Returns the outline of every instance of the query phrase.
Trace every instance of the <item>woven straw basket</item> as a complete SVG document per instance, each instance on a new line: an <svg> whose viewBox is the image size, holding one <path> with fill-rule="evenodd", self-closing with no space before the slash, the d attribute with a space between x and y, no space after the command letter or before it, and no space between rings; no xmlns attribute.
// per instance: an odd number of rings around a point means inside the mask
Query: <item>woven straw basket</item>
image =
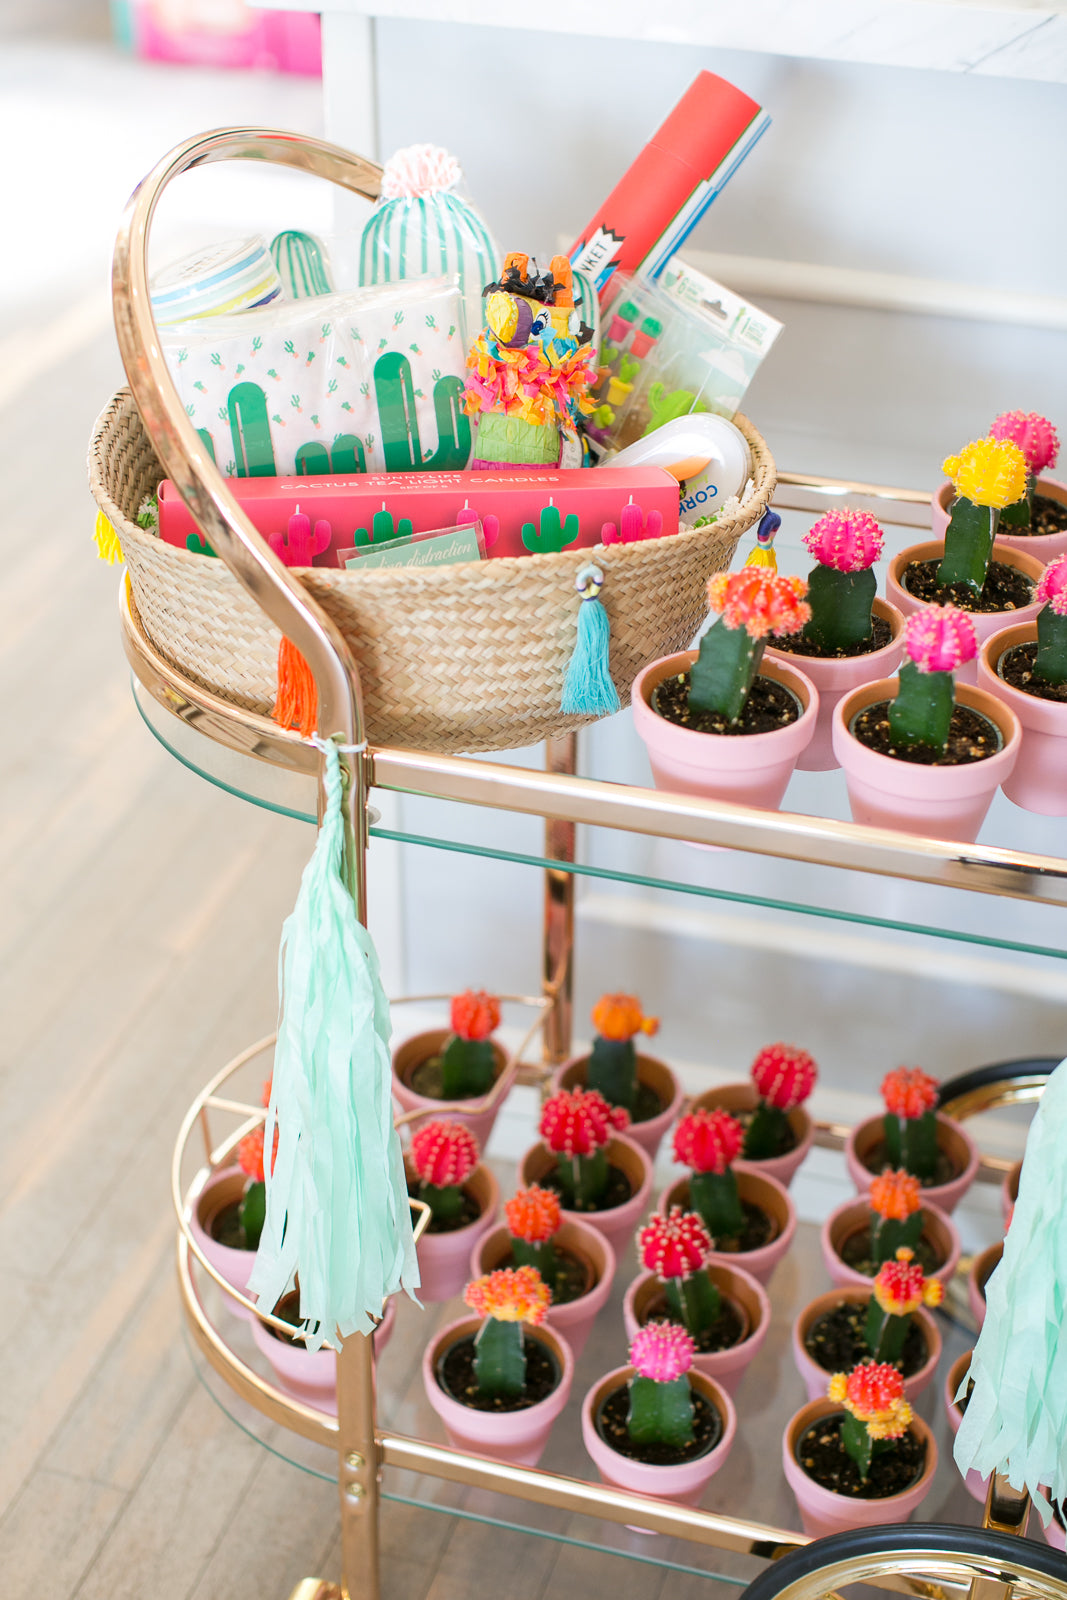
<svg viewBox="0 0 1067 1600"><path fill-rule="evenodd" d="M373 743L447 753L482 752L519 747L566 732L592 719L563 715L559 709L564 675L575 644L579 598L574 589L575 574L593 553L583 549L548 555L496 559L426 571L298 569L298 576L345 635L360 669L368 734ZM174 548L136 526L131 517L164 475L128 389L115 395L98 419L89 449L90 482L97 504L114 526L127 563L137 615L155 648L183 674L238 707L269 716L275 697L279 633L221 560ZM652 660L687 646L706 615L706 580L729 564L741 534L761 518L775 486L775 464L762 437L743 416L736 417L753 451L755 492L741 513L700 530L632 544L597 548L595 559L606 575L601 597L611 623L610 669L624 701L636 676Z"/></svg>

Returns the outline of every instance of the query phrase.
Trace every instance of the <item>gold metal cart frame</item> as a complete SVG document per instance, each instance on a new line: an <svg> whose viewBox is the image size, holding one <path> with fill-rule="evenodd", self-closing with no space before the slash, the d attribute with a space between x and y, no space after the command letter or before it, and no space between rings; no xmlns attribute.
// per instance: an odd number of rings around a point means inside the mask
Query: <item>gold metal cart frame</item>
<svg viewBox="0 0 1067 1600"><path fill-rule="evenodd" d="M357 665L338 630L266 545L231 495L182 408L164 361L150 308L147 268L148 233L162 191L179 173L230 158L269 161L317 175L373 200L379 192L380 168L326 143L269 130L238 128L192 138L159 163L135 192L120 227L112 270L116 330L131 389L160 459L212 546L269 617L307 658L318 685L321 729L342 736L346 871L359 917L366 922L365 857L368 840L367 792L374 787L542 816L546 823L546 856L561 868L546 871L544 984L550 1007L545 1029L546 1058L559 1061L569 1046L573 924L574 827L584 823L1057 905L1067 906L1067 864L1055 858L924 839L804 816L750 811L742 807L577 778L574 736L549 744L545 773L486 762L366 746ZM404 1468L620 1523L632 1523L708 1545L772 1559L808 1544L804 1535L641 1497L600 1485L502 1464L377 1429L372 1342L361 1334L345 1339L338 1356L337 1421L280 1393L227 1348L203 1312L191 1274L190 1251L215 1278L181 1219L177 1265L183 1301L199 1348L228 1384L263 1414L304 1436L337 1449L341 1506L343 1594L377 1600L379 1482L383 1466ZM315 748L263 718L242 711L186 680L158 655L139 627L124 584L121 605L124 646L137 677L161 706L211 740L295 772L319 773ZM1033 1572L1022 1549L1011 1572L952 1550L929 1559L939 1584L911 1582L899 1560L872 1560L854 1576L912 1593L981 1592L992 1600L1009 1593L1065 1595L1067 1588ZM874 508L885 521L924 527L930 498L922 493L783 474L776 497L779 507L813 511L846 504ZM218 1093L229 1074L273 1041L267 1039L228 1065L198 1098L182 1129L175 1169L191 1127L215 1107L254 1117L258 1112ZM984 1100L1036 1098L1043 1080L1036 1078L984 1093ZM1020 1501L1009 1493L986 1513L1002 1529L1019 1525ZM338 1592L312 1579L296 1591L301 1600ZM818 1142L839 1147L847 1130L824 1124ZM1008 1163L985 1158L981 1176L999 1182ZM211 1163L231 1149L244 1128L214 1151L204 1123ZM831 1582L852 1582L852 1575L835 1569ZM1008 1488L996 1474L990 1497Z"/></svg>

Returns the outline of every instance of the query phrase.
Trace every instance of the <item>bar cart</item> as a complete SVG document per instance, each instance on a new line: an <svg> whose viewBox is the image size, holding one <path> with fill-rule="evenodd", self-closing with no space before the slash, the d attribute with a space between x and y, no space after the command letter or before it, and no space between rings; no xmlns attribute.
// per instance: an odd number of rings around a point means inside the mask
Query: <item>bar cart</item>
<svg viewBox="0 0 1067 1600"><path fill-rule="evenodd" d="M346 809L346 864L358 915L366 921L365 857L373 822L367 799L373 788L541 817L545 823L544 995L544 1064L526 1069L527 1081L536 1081L568 1053L574 929L575 829L579 823L1061 906L1067 905L1067 864L1054 858L924 839L793 814L770 813L576 777L575 735L548 741L545 771L412 750L368 746L364 733L359 676L347 644L329 617L272 556L205 460L167 374L150 314L146 261L149 227L161 191L178 173L220 159L266 159L313 173L373 199L379 169L329 145L246 128L193 138L160 164L135 194L120 232L115 259L116 325L134 399L163 468L179 487L210 544L262 608L306 656L318 684L321 726L341 735ZM196 1273L206 1273L249 1313L255 1305L222 1281L193 1238L179 1173L189 1134L201 1125L210 1169L221 1165L262 1112L225 1091L228 1078L273 1044L267 1038L224 1067L197 1097L181 1129L174 1162L179 1286L192 1335L203 1357L233 1391L265 1417L335 1453L341 1493L342 1588L314 1579L298 1587L299 1600L379 1594L378 1509L383 1469L404 1469L537 1503L770 1561L752 1591L762 1600L778 1593L817 1594L854 1580L930 1595L970 1593L996 1600L1011 1593L1067 1596L1063 1561L1042 1545L1011 1537L1025 1530L1028 1505L998 1474L991 1481L985 1531L922 1525L810 1543L805 1536L747 1519L694 1510L550 1472L509 1466L381 1428L377 1423L373 1339L348 1337L337 1356L337 1414L291 1398L242 1359L206 1313ZM123 639L146 720L182 761L238 793L258 795L262 786L250 769L310 788L320 769L313 745L220 697L178 672L156 649L141 623L125 580L119 602ZM918 493L792 477L780 479L777 504L805 511L846 504L875 506L883 520L922 526L929 498ZM1038 1096L1052 1061L993 1068L960 1085L949 1103L957 1115ZM216 1145L208 1120L214 1112L236 1116L237 1129ZM823 1124L818 1142L839 1149L848 1130ZM1000 1183L1009 1163L985 1157L982 1178ZM265 802L299 815L303 807L268 798ZM223 771L236 756L243 773L228 778ZM114 423L114 403L100 429Z"/></svg>

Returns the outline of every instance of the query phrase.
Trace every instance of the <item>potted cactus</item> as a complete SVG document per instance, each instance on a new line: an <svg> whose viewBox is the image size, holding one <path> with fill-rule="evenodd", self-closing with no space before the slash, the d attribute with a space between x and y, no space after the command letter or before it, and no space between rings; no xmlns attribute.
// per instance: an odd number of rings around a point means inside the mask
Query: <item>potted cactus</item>
<svg viewBox="0 0 1067 1600"><path fill-rule="evenodd" d="M597 1090L610 1105L625 1108L631 1119L626 1135L643 1147L654 1161L662 1137L679 1112L683 1098L681 1087L671 1069L658 1059L635 1050L636 1035L652 1036L658 1029L658 1019L644 1016L639 999L627 994L606 994L599 999L591 1012L595 1032L592 1050L586 1055L573 1057L559 1068L553 1079L553 1088L569 1090L578 1087Z"/></svg>
<svg viewBox="0 0 1067 1600"><path fill-rule="evenodd" d="M926 541L906 548L890 560L886 584L887 598L907 616L925 606L950 604L969 613L980 641L1012 620L1028 620L1037 614L1035 592L1042 564L1035 556L996 541L1001 514L1026 494L1027 468L1024 454L1010 438L973 441L943 463L956 492L943 540ZM976 683L976 669L964 662L963 682Z"/></svg>
<svg viewBox="0 0 1067 1600"><path fill-rule="evenodd" d="M804 671L819 692L819 710L815 735L796 763L799 770L829 770L837 765L831 738L833 709L845 693L865 682L894 673L901 659L904 618L894 605L877 598L873 566L883 552L884 534L871 513L847 509L828 512L813 525L802 541L817 562L807 578L811 617L800 632L781 638L772 636L767 648L772 658L802 658Z"/></svg>
<svg viewBox="0 0 1067 1600"><path fill-rule="evenodd" d="M788 1187L814 1141L814 1123L804 1107L818 1076L816 1062L807 1051L779 1041L760 1050L752 1063L750 1083L724 1085L701 1094L691 1104L692 1111L722 1109L739 1119L744 1131L741 1159Z"/></svg>
<svg viewBox="0 0 1067 1600"><path fill-rule="evenodd" d="M254 1343L274 1372L279 1386L284 1392L329 1414L336 1415L336 1350L327 1344L314 1351L308 1350L301 1331L304 1326L299 1313L299 1287L284 1294L274 1308L274 1314L291 1325L292 1333L287 1335L256 1317L251 1319L251 1330ZM386 1301L383 1317L373 1333L375 1357L380 1358L390 1339L395 1321L395 1298Z"/></svg>
<svg viewBox="0 0 1067 1600"><path fill-rule="evenodd" d="M597 1091L577 1089L556 1091L544 1104L540 1122L541 1141L524 1154L519 1174L523 1185L537 1184L558 1193L564 1218L587 1221L605 1236L616 1253L625 1246L646 1206L652 1183L652 1164L646 1152L620 1131L630 1125L626 1109L610 1106Z"/></svg>
<svg viewBox="0 0 1067 1600"><path fill-rule="evenodd" d="M1025 494L1001 511L997 533L998 542L1036 556L1045 562L1067 552L1067 486L1045 475L1057 462L1060 441L1051 422L1038 414L1013 411L998 415L988 432L993 440L1010 440L1022 451L1027 471ZM955 496L955 484L946 480L935 494L932 509L932 529L935 537L944 538Z"/></svg>
<svg viewBox="0 0 1067 1600"><path fill-rule="evenodd" d="M904 1381L897 1369L885 1363L865 1362L846 1374L834 1374L827 1388L827 1398L807 1403L788 1423L783 1438L783 1467L797 1500L805 1533L818 1538L856 1528L902 1522L917 1508L931 1488L937 1461L936 1445L928 1426L914 1415L904 1395Z"/></svg>
<svg viewBox="0 0 1067 1600"><path fill-rule="evenodd" d="M576 1359L581 1354L597 1314L610 1293L615 1271L615 1254L609 1242L596 1228L576 1219L563 1220L558 1194L535 1184L520 1190L505 1203L505 1223L492 1229L477 1242L471 1256L471 1274L477 1278L497 1269L523 1265L535 1266L551 1290L552 1299L547 1318L549 1325L563 1332Z"/></svg>
<svg viewBox="0 0 1067 1600"><path fill-rule="evenodd" d="M681 652L655 661L638 675L631 690L635 727L647 748L655 787L769 809L778 808L798 758L814 736L819 697L811 681L793 666L763 656L768 637L797 634L811 616L802 579L781 577L769 568L748 565L736 573L715 573L708 583L709 607L720 615L701 640L699 650Z"/></svg>
<svg viewBox="0 0 1067 1600"><path fill-rule="evenodd" d="M928 606L908 617L905 629L905 657L898 680L880 680L859 687L841 701L834 714L833 745L845 774L852 817L856 822L929 836L974 842L998 785L1012 773L1022 733L1013 712L986 691L952 681L955 670L975 655L976 643L972 619L954 606Z"/></svg>
<svg viewBox="0 0 1067 1600"><path fill-rule="evenodd" d="M740 1266L764 1284L791 1243L796 1224L795 1210L784 1186L752 1166L734 1164L741 1151L745 1133L738 1119L721 1110L696 1110L682 1118L674 1131L673 1150L675 1160L689 1169L689 1176L670 1185L661 1197L658 1209L668 1215L673 1205L698 1212L713 1240L711 1258Z"/></svg>
<svg viewBox="0 0 1067 1600"><path fill-rule="evenodd" d="M999 1265L1004 1252L1004 1240L1000 1239L976 1254L972 1262L967 1281L968 1303L978 1329L980 1330L984 1324L986 1313L986 1288L989 1280Z"/></svg>
<svg viewBox="0 0 1067 1600"><path fill-rule="evenodd" d="M725 1464L736 1434L736 1416L732 1402L715 1381L693 1367L694 1342L682 1327L667 1323L650 1323L636 1331L629 1350L629 1366L608 1373L588 1391L582 1406L582 1433L586 1448L605 1483L658 1498L696 1505L711 1477Z"/></svg>
<svg viewBox="0 0 1067 1600"><path fill-rule="evenodd" d="M937 1111L939 1088L937 1080L917 1068L900 1067L886 1074L881 1085L885 1114L866 1120L853 1129L846 1144L846 1163L856 1190L862 1193L885 1168L902 1169L919 1180L925 1198L950 1215L975 1179L980 1161L980 1150L959 1122Z"/></svg>
<svg viewBox="0 0 1067 1600"><path fill-rule="evenodd" d="M459 1122L435 1121L417 1127L405 1158L409 1195L428 1204L432 1218L417 1244L422 1299L431 1303L448 1299L460 1292L466 1279L471 1250L479 1237L491 1227L499 1205L499 1187L492 1173L479 1159L479 1146L468 1128Z"/></svg>
<svg viewBox="0 0 1067 1600"><path fill-rule="evenodd" d="M920 1181L904 1171L887 1169L871 1180L868 1191L861 1199L845 1202L832 1211L822 1226L821 1244L824 1261L834 1284L868 1288L883 1264L894 1259L899 1248L911 1249L925 1273L947 1285L955 1269L960 1253L959 1236L951 1219L936 1206L923 1202Z"/></svg>
<svg viewBox="0 0 1067 1600"><path fill-rule="evenodd" d="M264 1129L261 1124L242 1138L237 1147L237 1163L210 1174L193 1200L188 1220L191 1234L208 1261L228 1284L244 1294L253 1265L265 1216ZM227 1296L224 1301L228 1309L240 1319L251 1319L252 1314ZM274 1146L276 1154L278 1135L276 1128ZM269 1097L269 1081L264 1092Z"/></svg>
<svg viewBox="0 0 1067 1600"><path fill-rule="evenodd" d="M1038 584L1036 598L1041 607L1035 622L1011 625L992 635L982 646L978 669L979 686L1005 702L1014 712L1022 729L1022 742L1014 770L1004 782L1004 792L1015 804L1040 814L1067 816L1067 553L1049 563Z"/></svg>
<svg viewBox="0 0 1067 1600"><path fill-rule="evenodd" d="M745 1271L710 1259L712 1240L700 1216L674 1205L667 1214L655 1214L637 1235L638 1257L646 1270L629 1285L622 1310L629 1340L650 1321L666 1320L684 1328L694 1342L693 1367L716 1380L731 1396L763 1344L770 1325L770 1303L761 1285Z"/></svg>
<svg viewBox="0 0 1067 1600"><path fill-rule="evenodd" d="M395 1048L392 1059L392 1093L404 1112L437 1115L446 1107L450 1118L467 1126L484 1149L517 1065L491 1036L500 1023L500 999L484 991L468 990L450 999L450 1029L433 1029L411 1036ZM494 1088L498 1090L490 1107L482 1109L481 1104ZM463 1101L477 1102L479 1109L463 1110Z"/></svg>
<svg viewBox="0 0 1067 1600"><path fill-rule="evenodd" d="M523 1466L537 1466L553 1424L568 1399L573 1377L573 1356L564 1336L544 1324L551 1293L535 1268L524 1266L498 1270L468 1283L463 1298L474 1314L444 1326L429 1343L423 1355L422 1372L428 1400L443 1422L452 1446Z"/></svg>
<svg viewBox="0 0 1067 1600"><path fill-rule="evenodd" d="M939 1279L926 1277L911 1248L900 1247L893 1258L883 1262L869 1290L840 1288L817 1297L802 1310L793 1325L792 1344L794 1360L811 1400L823 1397L828 1376L839 1369L850 1370L864 1360L887 1362L899 1370L905 1381L905 1395L912 1400L932 1382L942 1347L936 1323L926 1308L941 1304L945 1288Z"/></svg>
<svg viewBox="0 0 1067 1600"><path fill-rule="evenodd" d="M970 1396L969 1369L973 1352L968 1348L950 1366L943 1388L943 1403L946 1417L953 1439L959 1430ZM969 1494L984 1507L989 1481L972 1467L964 1476L965 1486Z"/></svg>

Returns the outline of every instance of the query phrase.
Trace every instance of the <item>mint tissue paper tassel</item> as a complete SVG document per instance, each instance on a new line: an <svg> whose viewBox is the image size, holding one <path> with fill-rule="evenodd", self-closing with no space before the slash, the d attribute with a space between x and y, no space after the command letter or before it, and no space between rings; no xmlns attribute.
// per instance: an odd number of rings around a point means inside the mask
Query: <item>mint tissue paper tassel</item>
<svg viewBox="0 0 1067 1600"><path fill-rule="evenodd" d="M610 621L598 596L605 580L602 570L593 563L579 568L574 585L580 597L575 647L566 671L561 699L561 709L564 713L597 716L612 715L620 709L620 701L609 671Z"/></svg>
<svg viewBox="0 0 1067 1600"><path fill-rule="evenodd" d="M986 1285L986 1317L973 1354L969 1374L974 1386L955 1441L954 1457L961 1474L974 1467L982 1477L1001 1470L1015 1489L1027 1488L1047 1528L1052 1510L1041 1490L1044 1486L1062 1506L1067 1498L1067 1062L1061 1062L1048 1079L1029 1131L1016 1202L1001 1261Z"/></svg>
<svg viewBox="0 0 1067 1600"><path fill-rule="evenodd" d="M339 755L334 743L315 740L325 755L326 808L313 857L305 870L294 910L283 927L279 964L280 1019L264 1148L271 1151L276 1127L279 1141L272 1171L265 1162L266 1217L249 1287L271 1309L299 1275L300 1313L309 1350L356 1332L369 1333L382 1314L384 1299L402 1288L412 1294L419 1277L400 1141L393 1124L390 1087L389 1012L374 948L342 876L343 838Z"/></svg>

